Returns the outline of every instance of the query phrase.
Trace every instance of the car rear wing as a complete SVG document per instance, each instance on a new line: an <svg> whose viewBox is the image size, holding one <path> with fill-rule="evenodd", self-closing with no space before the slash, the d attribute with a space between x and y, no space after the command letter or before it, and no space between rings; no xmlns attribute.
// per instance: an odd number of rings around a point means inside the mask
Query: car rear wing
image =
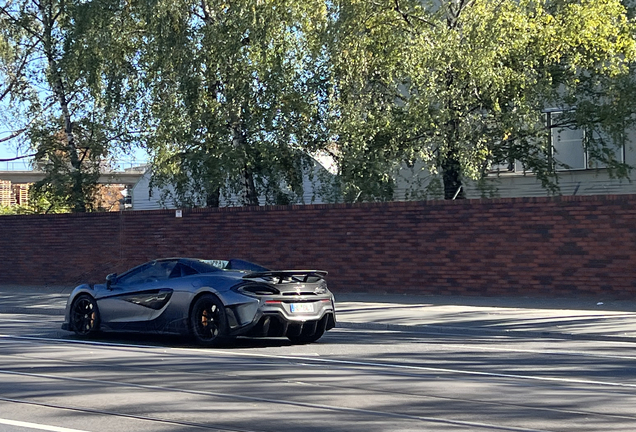
<svg viewBox="0 0 636 432"><path fill-rule="evenodd" d="M270 271L252 272L244 276L243 279L270 278L277 279L279 284L283 283L287 279L291 279L297 282L308 282L310 277L316 277L320 280L324 279L328 275L328 271L316 270L284 270L280 271Z"/></svg>

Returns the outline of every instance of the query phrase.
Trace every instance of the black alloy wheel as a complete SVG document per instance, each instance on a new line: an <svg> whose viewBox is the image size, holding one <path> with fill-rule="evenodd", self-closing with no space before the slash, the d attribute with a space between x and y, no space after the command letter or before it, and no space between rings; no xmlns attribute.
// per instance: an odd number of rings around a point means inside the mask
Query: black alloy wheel
<svg viewBox="0 0 636 432"><path fill-rule="evenodd" d="M207 346L216 346L227 340L227 322L225 309L222 303L216 296L209 294L205 294L197 299L192 307L190 317L190 323L191 333L196 342L200 345Z"/></svg>
<svg viewBox="0 0 636 432"><path fill-rule="evenodd" d="M100 317L98 307L96 301L90 296L85 294L77 297L73 302L70 313L70 327L78 336L87 336L98 332L100 324Z"/></svg>

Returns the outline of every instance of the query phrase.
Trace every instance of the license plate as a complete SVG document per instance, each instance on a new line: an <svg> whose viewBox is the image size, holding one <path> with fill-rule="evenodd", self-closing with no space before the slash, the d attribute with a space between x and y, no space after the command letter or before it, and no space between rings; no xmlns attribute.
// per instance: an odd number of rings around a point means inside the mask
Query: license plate
<svg viewBox="0 0 636 432"><path fill-rule="evenodd" d="M290 306L292 314L293 313L314 312L314 308L312 303L292 303Z"/></svg>

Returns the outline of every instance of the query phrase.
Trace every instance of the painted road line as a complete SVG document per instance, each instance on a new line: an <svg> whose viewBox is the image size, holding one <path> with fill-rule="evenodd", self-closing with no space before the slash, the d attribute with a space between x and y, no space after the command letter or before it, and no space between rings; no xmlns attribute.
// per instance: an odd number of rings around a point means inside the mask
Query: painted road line
<svg viewBox="0 0 636 432"><path fill-rule="evenodd" d="M5 419L0 418L0 424L33 429L54 432L89 432L87 431L67 428L48 425L39 424L27 422L17 421Z"/></svg>

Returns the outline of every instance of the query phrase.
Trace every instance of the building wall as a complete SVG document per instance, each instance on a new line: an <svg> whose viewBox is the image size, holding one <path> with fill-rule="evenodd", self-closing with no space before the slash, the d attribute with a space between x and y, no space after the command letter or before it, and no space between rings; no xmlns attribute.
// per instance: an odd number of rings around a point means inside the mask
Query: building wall
<svg viewBox="0 0 636 432"><path fill-rule="evenodd" d="M12 185L9 181L0 180L0 206L9 206L15 204L15 198L13 194Z"/></svg>
<svg viewBox="0 0 636 432"><path fill-rule="evenodd" d="M572 148L578 150L564 158L571 164L575 166L575 160L579 159L579 168L573 169L566 169L560 168L558 172L558 185L560 189L560 194L567 196L575 195L636 194L636 184L629 179L622 179L612 178L607 169L593 167L580 169L584 152L579 137L579 141L572 143ZM489 191L494 196L503 198L512 197L534 197L547 196L548 192L532 173L524 173L521 165L517 163L517 173L504 173L499 176L492 175L486 179ZM627 135L625 145L615 150L618 159L623 161L632 167L636 167L636 150L633 143L636 143L636 131L630 130ZM471 198L477 198L483 195L483 190L478 189L475 184L468 184L467 189L467 196ZM593 161L587 160L587 164L595 165Z"/></svg>
<svg viewBox="0 0 636 432"><path fill-rule="evenodd" d="M563 133L556 129L551 137L555 150L555 157L572 165L567 169L561 165L557 166L557 181L560 195L568 196L577 195L595 195L636 194L636 184L628 178L616 179L606 169L598 166L596 162L586 157L580 130L566 131L572 140L562 138ZM522 164L517 161L514 165L514 172L507 172L507 164L493 168L493 172L488 175L481 184L465 180L464 189L467 198L472 199L484 198L546 197L550 194L532 172L524 172ZM443 199L443 190L441 184L441 175L429 173L422 162L410 168L403 164L396 174L396 187L395 200L428 199ZM627 130L624 145L613 150L618 159L632 167L636 167L636 130ZM430 188L433 181L440 185L436 187ZM499 173L495 172L498 167Z"/></svg>
<svg viewBox="0 0 636 432"><path fill-rule="evenodd" d="M558 173L558 179L559 193L564 196L585 195L636 194L636 184L628 179L621 179L611 178L605 169L597 170L581 170L563 171ZM509 174L505 173L496 178L495 176L487 178L485 183L488 187L480 189L474 182L466 185L467 197L472 198L478 198L482 196L490 196L503 198L516 197L545 197L550 193L542 186L540 181L533 174L513 173Z"/></svg>
<svg viewBox="0 0 636 432"><path fill-rule="evenodd" d="M15 203L18 205L27 205L29 202L29 192L30 184L15 184L11 186L15 197Z"/></svg>
<svg viewBox="0 0 636 432"><path fill-rule="evenodd" d="M636 293L636 195L380 203L183 210L181 218L174 210L58 215L0 216L0 284L23 284L75 285L81 281L98 282L109 272L119 272L153 258L173 256L188 256L219 259L234 257L248 259L273 268L317 268L330 271L328 281L335 291L386 293L530 296L594 296L601 299L634 297Z"/></svg>
<svg viewBox="0 0 636 432"><path fill-rule="evenodd" d="M132 207L135 210L153 210L165 208L175 208L174 203L171 201L162 204L160 203L161 191L157 188L150 188L150 182L151 172L147 170L140 179L130 190Z"/></svg>
<svg viewBox="0 0 636 432"><path fill-rule="evenodd" d="M132 204L133 210L144 210L173 209L177 207L175 201L171 195L174 190L173 188L161 189L156 187L150 188L151 178L151 171L147 170L135 185L131 188ZM322 176L329 176L320 163L315 162L311 171L306 170L303 177L303 195L299 200L298 204L321 204L325 202L320 194L323 187ZM220 207L229 207L240 206L241 198L234 194L228 196L220 196ZM260 195L259 199L260 205L265 205L266 201L264 197ZM164 192L169 192L168 196L162 201ZM204 206L202 202L200 206Z"/></svg>
<svg viewBox="0 0 636 432"><path fill-rule="evenodd" d="M505 172L498 175L494 173L487 176L481 184L470 181L465 181L464 190L467 198L472 199L483 198L546 197L551 194L532 173L524 173L520 170L516 172ZM557 173L558 178L559 194L564 196L585 195L599 195L636 194L636 183L629 179L622 179L612 178L606 169L583 169L579 170L564 170ZM394 199L399 200L408 200L418 196L424 199L438 199L444 196L441 186L441 176L430 175L419 164L412 168L403 168L397 177L397 187ZM430 180L436 178L440 186L438 189L427 190ZM636 167L636 160L630 163Z"/></svg>

